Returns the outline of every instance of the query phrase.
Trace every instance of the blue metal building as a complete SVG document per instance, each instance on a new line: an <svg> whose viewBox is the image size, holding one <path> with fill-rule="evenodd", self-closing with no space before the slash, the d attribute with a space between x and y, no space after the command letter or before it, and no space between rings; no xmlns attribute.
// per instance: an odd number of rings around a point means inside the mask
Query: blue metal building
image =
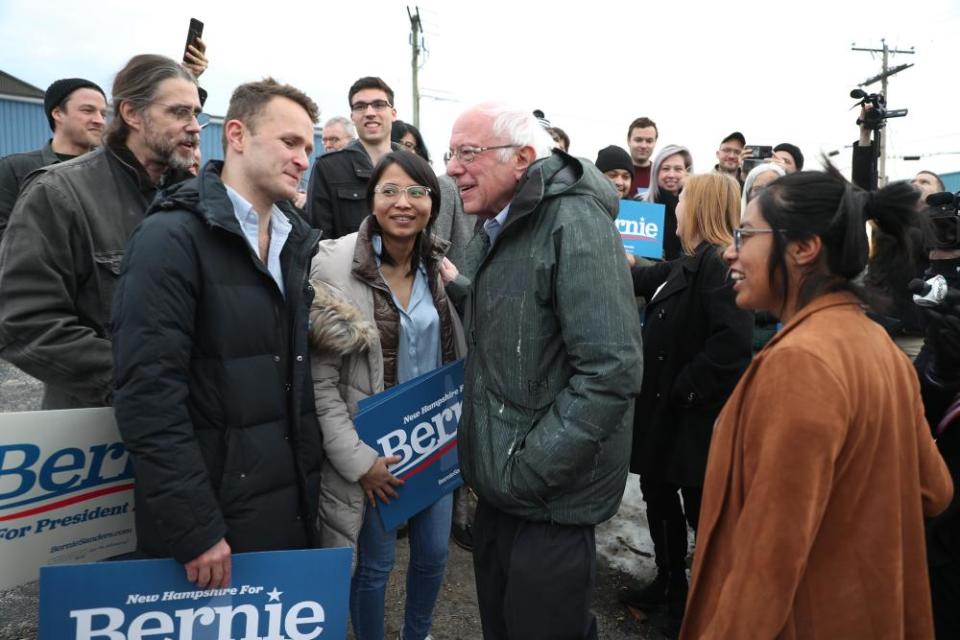
<svg viewBox="0 0 960 640"><path fill-rule="evenodd" d="M0 157L15 153L30 151L39 148L51 138L51 132L43 108L44 91L19 79L0 71ZM201 132L201 150L203 160L223 159L222 139L223 117L212 116L210 122ZM314 143L315 151L304 179L304 187L309 177L315 155L323 149L321 139L321 131L318 127L314 134Z"/></svg>

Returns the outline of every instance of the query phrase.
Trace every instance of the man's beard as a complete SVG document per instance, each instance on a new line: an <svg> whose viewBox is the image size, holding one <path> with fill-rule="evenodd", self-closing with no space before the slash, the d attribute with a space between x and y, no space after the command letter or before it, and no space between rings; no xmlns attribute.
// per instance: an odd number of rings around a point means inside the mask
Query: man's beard
<svg viewBox="0 0 960 640"><path fill-rule="evenodd" d="M145 143L150 152L154 155L157 162L161 163L174 170L187 170L194 164L193 148L181 149L179 145L183 143L191 143L195 146L199 146L200 138L198 134L182 134L173 139L169 139L153 125L153 121L148 116L144 118L145 127Z"/></svg>

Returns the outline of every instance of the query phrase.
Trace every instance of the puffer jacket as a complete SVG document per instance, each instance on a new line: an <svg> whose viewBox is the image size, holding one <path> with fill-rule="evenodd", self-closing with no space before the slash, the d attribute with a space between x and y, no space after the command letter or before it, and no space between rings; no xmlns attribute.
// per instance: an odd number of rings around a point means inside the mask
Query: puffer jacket
<svg viewBox="0 0 960 640"><path fill-rule="evenodd" d="M234 552L307 548L318 544L315 528L323 450L310 377L307 326L313 291L306 277L320 234L307 226L287 203L276 203L293 226L279 255L284 287L282 291L245 238L220 175L222 162L210 161L200 175L160 194L129 242L113 304L113 347L116 375L115 412L119 430L132 459L136 481L136 521L138 548L148 555L190 561L224 537Z"/></svg>
<svg viewBox="0 0 960 640"><path fill-rule="evenodd" d="M316 293L310 312L311 363L317 416L323 433L326 457L322 474L319 514L320 542L323 547L356 546L364 512L364 493L358 481L375 462L379 454L359 438L353 423L359 401L396 384L396 350L400 321L388 287L381 277L372 248L369 218L362 223L358 232L339 239L321 242L311 268L310 278ZM441 350L444 365L465 354L465 341L458 317L447 297L439 277L439 265L448 244L434 237L434 250L426 261L429 285L441 324Z"/></svg>
<svg viewBox="0 0 960 640"><path fill-rule="evenodd" d="M555 150L552 156L534 163L520 182L497 240L488 253L485 233L476 234L467 249L466 265L472 282L466 302L466 330L469 348L459 442L462 474L484 502L523 519L575 525L594 525L612 516L618 508L626 482L630 452L634 396L639 392L642 372L641 329L622 242L614 224L619 199L611 184L593 165Z"/></svg>

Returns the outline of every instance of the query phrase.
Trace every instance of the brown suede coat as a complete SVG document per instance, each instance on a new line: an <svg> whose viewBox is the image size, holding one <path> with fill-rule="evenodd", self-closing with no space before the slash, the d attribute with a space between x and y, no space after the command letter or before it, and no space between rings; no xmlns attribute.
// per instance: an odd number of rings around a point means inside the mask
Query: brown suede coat
<svg viewBox="0 0 960 640"><path fill-rule="evenodd" d="M910 363L879 326L868 319L852 294L836 293L819 297L800 311L751 363L716 422L706 476L692 582L681 638L768 639L933 638L933 630L922 517L943 511L952 497L952 482L925 420L916 376Z"/></svg>

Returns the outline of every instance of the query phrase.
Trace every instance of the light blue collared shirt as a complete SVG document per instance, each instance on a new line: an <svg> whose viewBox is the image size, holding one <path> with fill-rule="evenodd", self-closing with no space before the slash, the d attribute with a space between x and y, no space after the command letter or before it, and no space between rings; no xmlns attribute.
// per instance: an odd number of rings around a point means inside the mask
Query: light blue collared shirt
<svg viewBox="0 0 960 640"><path fill-rule="evenodd" d="M397 368L397 385L434 370L442 365L440 321L428 283L426 269L422 262L417 268L408 307L405 310L391 290L391 295L400 315L400 329L398 343ZM371 241L378 267L381 265L382 239L379 234L372 234Z"/></svg>
<svg viewBox="0 0 960 640"><path fill-rule="evenodd" d="M509 212L510 206L509 204L498 214L493 218L487 220L483 223L483 227L489 238L491 248L495 243Z"/></svg>
<svg viewBox="0 0 960 640"><path fill-rule="evenodd" d="M268 250L266 267L281 291L285 296L285 291L280 260L280 254L292 230L292 225L276 205L272 205L270 221L270 244ZM258 213L249 202L234 189L225 184L226 191L233 205L236 218L245 237L255 256L259 257L258 237L259 229L259 218Z"/></svg>

